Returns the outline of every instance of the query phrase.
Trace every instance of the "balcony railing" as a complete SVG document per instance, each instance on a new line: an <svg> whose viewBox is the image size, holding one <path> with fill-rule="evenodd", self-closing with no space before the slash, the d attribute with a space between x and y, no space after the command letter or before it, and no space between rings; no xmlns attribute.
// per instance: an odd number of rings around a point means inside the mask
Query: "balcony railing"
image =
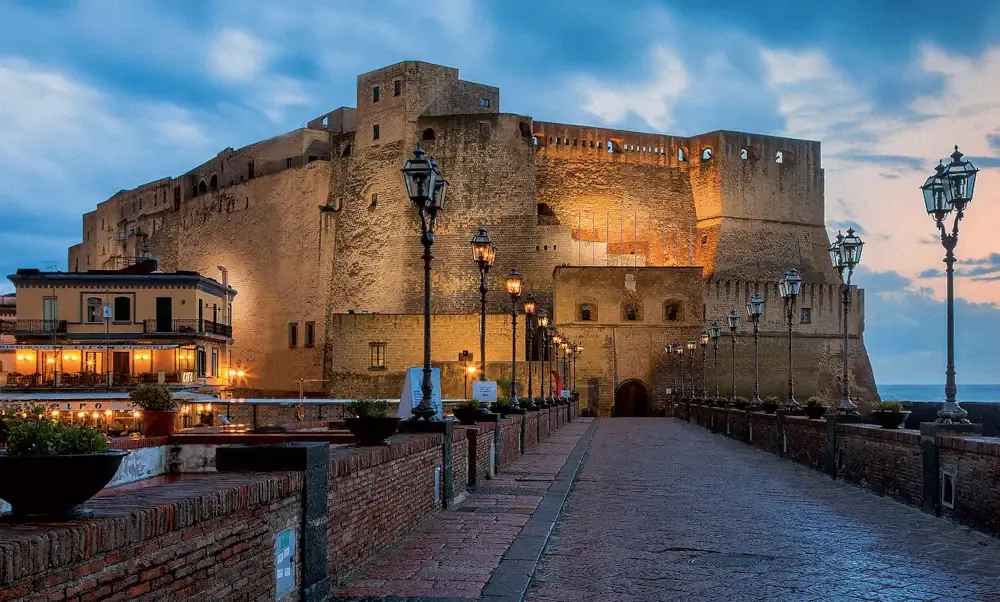
<svg viewBox="0 0 1000 602"><path fill-rule="evenodd" d="M211 321L192 319L179 319L164 321L154 319L144 320L144 332L148 334L209 334L232 337L232 326Z"/></svg>
<svg viewBox="0 0 1000 602"><path fill-rule="evenodd" d="M0 321L0 334L25 335L64 334L67 332L67 320L17 319L15 320L4 320Z"/></svg>

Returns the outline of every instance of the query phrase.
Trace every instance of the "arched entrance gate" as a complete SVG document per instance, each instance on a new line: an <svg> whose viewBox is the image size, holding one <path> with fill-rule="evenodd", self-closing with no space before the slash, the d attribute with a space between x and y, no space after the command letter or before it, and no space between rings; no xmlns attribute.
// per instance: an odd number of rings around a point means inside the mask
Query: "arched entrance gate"
<svg viewBox="0 0 1000 602"><path fill-rule="evenodd" d="M636 417L648 417L650 413L648 392L646 387L642 382L635 380L630 380L619 385L615 395L615 409L614 416L621 417L635 416Z"/></svg>

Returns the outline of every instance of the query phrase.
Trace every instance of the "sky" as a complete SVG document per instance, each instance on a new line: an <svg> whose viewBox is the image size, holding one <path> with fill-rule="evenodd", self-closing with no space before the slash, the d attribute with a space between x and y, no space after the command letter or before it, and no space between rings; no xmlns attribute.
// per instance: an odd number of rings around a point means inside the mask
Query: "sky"
<svg viewBox="0 0 1000 602"><path fill-rule="evenodd" d="M501 87L501 110L550 121L610 126L684 136L724 129L820 140L825 171L827 222L832 233L853 225L868 243L854 282L866 290L866 342L879 383L935 384L943 382L945 324L943 254L933 220L924 211L918 188L956 143L981 170L977 194L961 227L956 281L958 384L1000 382L1000 253L1000 2L963 1L961 15L942 16L940 3L921 0L843 0L823 3L786 0L684 2L429 0L424 2L308 0L286 3L261 0L0 0L0 274L24 267L66 269L67 247L81 240L81 215L119 190L184 172L229 146L236 148L295 128L337 106L354 106L356 75L403 60L422 60L460 68L460 78ZM13 290L5 279L0 292Z"/></svg>

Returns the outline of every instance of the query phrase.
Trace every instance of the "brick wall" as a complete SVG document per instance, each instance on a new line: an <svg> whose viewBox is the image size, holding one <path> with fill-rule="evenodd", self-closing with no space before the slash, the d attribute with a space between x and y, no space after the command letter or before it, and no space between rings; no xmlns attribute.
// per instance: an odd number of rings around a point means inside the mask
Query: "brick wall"
<svg viewBox="0 0 1000 602"><path fill-rule="evenodd" d="M765 451L774 452L780 449L779 438L779 429L776 415L771 414L757 413L755 412L750 414L750 443L752 446Z"/></svg>
<svg viewBox="0 0 1000 602"><path fill-rule="evenodd" d="M493 444L496 424L487 422L464 428L469 444L468 469L468 485L472 487L481 486L493 475L490 463L490 449Z"/></svg>
<svg viewBox="0 0 1000 602"><path fill-rule="evenodd" d="M825 421L788 416L784 418L784 443L783 448L785 457L818 470L825 470L827 459L827 425Z"/></svg>
<svg viewBox="0 0 1000 602"><path fill-rule="evenodd" d="M953 474L955 493L954 508L942 507L942 514L962 523L993 534L1000 534L1000 447L996 439L978 438L938 437L937 444L942 472Z"/></svg>
<svg viewBox="0 0 1000 602"><path fill-rule="evenodd" d="M500 420L501 436L500 456L499 463L501 467L505 467L521 456L520 438L521 430L521 422L522 416L518 415L514 415Z"/></svg>
<svg viewBox="0 0 1000 602"><path fill-rule="evenodd" d="M462 428L455 428L452 435L452 500L464 497L469 482L470 444L468 437ZM444 486L444 482L442 478L442 489Z"/></svg>
<svg viewBox="0 0 1000 602"><path fill-rule="evenodd" d="M96 499L89 504L97 510L95 518L53 525L40 523L0 527L0 600L103 600L113 602L127 600L193 599L218 601L275 599L274 549L276 532L300 524L302 476L297 474L204 476L188 477L182 487L160 486ZM299 548L294 558L303 557Z"/></svg>
<svg viewBox="0 0 1000 602"><path fill-rule="evenodd" d="M435 501L435 468L442 467L442 435L398 436L391 445L367 449L355 449L332 453L330 474L328 539L331 577L336 581L356 570L364 561L407 533L423 518L440 507L440 503Z"/></svg>
<svg viewBox="0 0 1000 602"><path fill-rule="evenodd" d="M922 467L922 455L919 432L903 430L888 430L869 425L852 425L842 424L837 427L837 442L839 457L838 477L848 482L910 505L920 505L923 494Z"/></svg>
<svg viewBox="0 0 1000 602"><path fill-rule="evenodd" d="M537 445L539 441L538 435L539 417L539 411L529 411L525 416L525 450L529 449Z"/></svg>
<svg viewBox="0 0 1000 602"><path fill-rule="evenodd" d="M551 408L544 408L539 411L540 430L542 439L548 438L552 430L551 421Z"/></svg>

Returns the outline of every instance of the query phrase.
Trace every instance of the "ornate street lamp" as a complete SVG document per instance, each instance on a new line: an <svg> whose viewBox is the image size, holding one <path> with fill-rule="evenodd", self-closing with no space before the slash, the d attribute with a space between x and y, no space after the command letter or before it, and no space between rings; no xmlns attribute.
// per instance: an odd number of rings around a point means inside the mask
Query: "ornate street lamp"
<svg viewBox="0 0 1000 602"><path fill-rule="evenodd" d="M846 237L839 232L835 242L831 246L829 250L832 264L839 272L842 284L843 328L842 368L843 378L841 399L836 408L838 415L859 417L857 406L851 401L849 362L849 330L848 325L851 302L851 281L855 267L859 264L864 244L853 228L849 228Z"/></svg>
<svg viewBox="0 0 1000 602"><path fill-rule="evenodd" d="M802 280L797 269L794 268L785 273L779 284L779 294L784 299L787 320L788 334L788 397L785 404L785 411L798 409L799 405L794 397L792 350L793 319L796 299L801 290Z"/></svg>
<svg viewBox="0 0 1000 602"><path fill-rule="evenodd" d="M731 376L732 380L732 389L730 403L733 404L736 400L736 333L740 325L740 314L733 308L727 318L729 328L731 332L731 341L732 347L731 352L732 372Z"/></svg>
<svg viewBox="0 0 1000 602"><path fill-rule="evenodd" d="M746 306L748 317L753 324L754 344L753 352L754 362L754 380L753 397L748 404L750 408L756 410L760 408L762 404L759 394L759 321L764 311L765 299L755 292L747 302Z"/></svg>
<svg viewBox="0 0 1000 602"><path fill-rule="evenodd" d="M696 398L696 387L694 363L697 343L696 338L691 338L687 341L686 346L689 356L690 363L689 367L691 382L691 393L690 397L692 401Z"/></svg>
<svg viewBox="0 0 1000 602"><path fill-rule="evenodd" d="M544 308L540 308L538 312L538 317L537 322L541 339L542 358L539 360L542 364L540 378L540 396L544 401L545 395L545 383L546 379L544 375L544 367L548 354L548 349L547 334L549 322L547 313Z"/></svg>
<svg viewBox="0 0 1000 602"><path fill-rule="evenodd" d="M486 380L486 361L485 357L486 343L486 304L488 289L487 275L495 260L496 254L496 248L490 239L487 229L480 226L478 234L472 238L471 242L473 253L473 258L480 271L481 283L480 281L481 309L480 336L481 358L480 363L479 378L482 382ZM481 409L488 409L488 402L480 401Z"/></svg>
<svg viewBox="0 0 1000 602"><path fill-rule="evenodd" d="M563 340L560 345L562 352L563 362L562 379L564 390L569 387L569 368L568 364L569 360L570 347L571 343L567 340ZM562 391L560 391L560 399L562 396Z"/></svg>
<svg viewBox="0 0 1000 602"><path fill-rule="evenodd" d="M955 250L958 241L959 225L973 196L976 177L979 170L966 160L956 145L951 157L952 161L945 167L941 162L922 187L926 210L934 219L940 233L942 244L946 251L947 303L947 358L945 399L936 422L946 424L969 424L968 413L958 404L954 351L954 276ZM950 234L944 221L953 209L956 213Z"/></svg>
<svg viewBox="0 0 1000 602"><path fill-rule="evenodd" d="M684 364L683 359L684 349L684 345L679 343L675 345L674 350L678 360L679 371L681 386L681 399L687 399L686 376L684 373Z"/></svg>
<svg viewBox="0 0 1000 602"><path fill-rule="evenodd" d="M671 389L672 397L676 397L676 376L673 372L672 366L673 344L664 345L664 350L666 357L666 369L668 377L673 376L670 380L672 384Z"/></svg>
<svg viewBox="0 0 1000 602"><path fill-rule="evenodd" d="M423 149L418 146L414 153L414 157L406 162L402 170L404 181L408 196L417 208L421 227L421 240L424 250L422 257L424 261L424 362L420 404L412 410L415 419L423 418L430 421L436 413L432 403L433 393L431 362L431 335L430 300L432 247L435 241L434 227L438 213L444 209L448 184L439 171L436 163L425 158Z"/></svg>
<svg viewBox="0 0 1000 602"><path fill-rule="evenodd" d="M553 359L554 359L556 373L558 374L560 359L559 352L564 337L557 331L553 329L553 333L550 338L552 342ZM550 387L551 397L553 401L557 398L555 387L551 379L552 373L551 360L550 363Z"/></svg>
<svg viewBox="0 0 1000 602"><path fill-rule="evenodd" d="M536 311L536 302L533 293L529 292L524 302L524 310L525 314L527 347L526 352L528 364L528 396L529 404L533 402L532 362L533 350L533 340L534 318Z"/></svg>
<svg viewBox="0 0 1000 602"><path fill-rule="evenodd" d="M709 332L713 344L714 352L714 368L715 390L714 401L717 405L720 401L719 394L719 383L718 360L718 341L721 335L721 327L717 322L713 322L712 326L710 327Z"/></svg>
<svg viewBox="0 0 1000 602"><path fill-rule="evenodd" d="M703 330L700 336L701 353L702 361L702 402L707 403L708 396L707 383L706 349L711 337L707 330Z"/></svg>
<svg viewBox="0 0 1000 602"><path fill-rule="evenodd" d="M511 298L512 336L512 369L511 374L510 397L509 403L513 407L518 407L516 375L516 346L517 303L521 295L523 283L521 277L516 268L512 268L506 280L506 288Z"/></svg>

